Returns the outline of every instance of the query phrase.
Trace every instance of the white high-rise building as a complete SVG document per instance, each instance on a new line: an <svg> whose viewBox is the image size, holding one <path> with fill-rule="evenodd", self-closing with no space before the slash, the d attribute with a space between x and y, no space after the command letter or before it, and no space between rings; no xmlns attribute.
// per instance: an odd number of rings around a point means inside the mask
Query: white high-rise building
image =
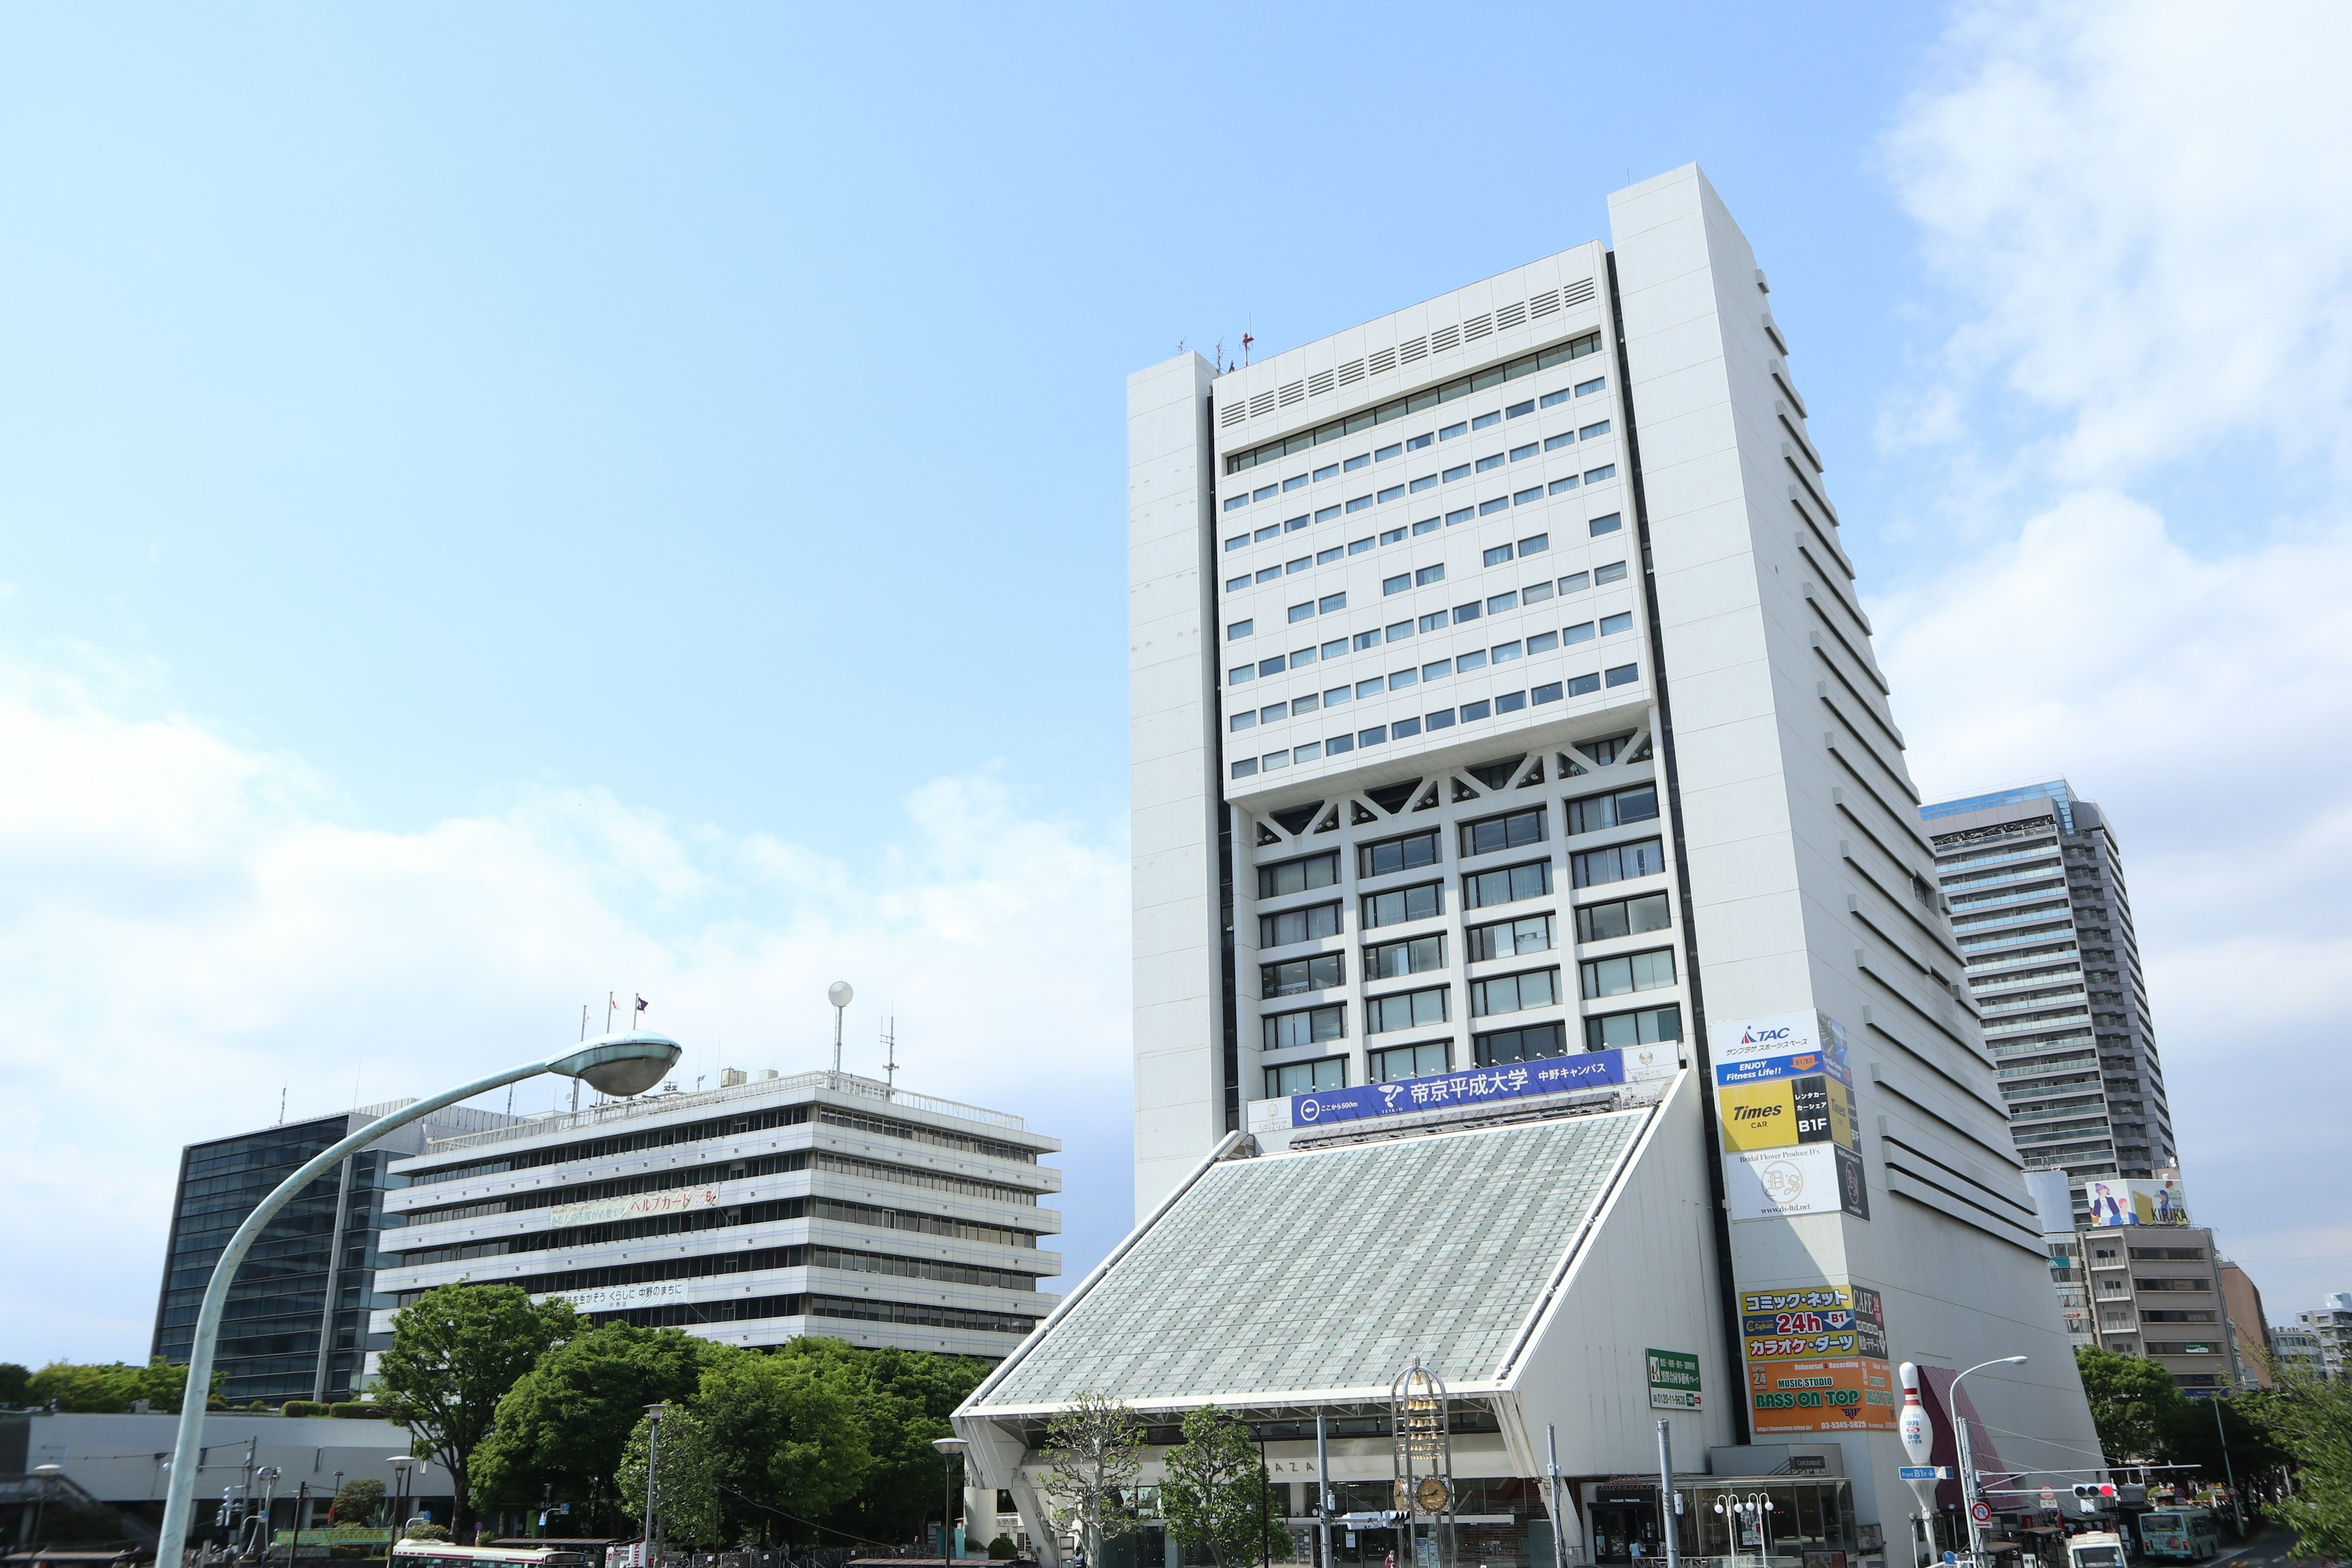
<svg viewBox="0 0 2352 1568"><path fill-rule="evenodd" d="M1031 1507L1027 1462L1049 1414L1083 1389L1129 1399L1160 1425L1204 1402L1248 1416L1266 1441L1298 1439L1305 1414L1377 1421L1391 1365L1425 1350L1464 1401L1480 1509L1527 1520L1549 1429L1580 1487L1579 1552L1617 1561L1660 1516L1609 1479L1655 1471L1651 1410L1673 1409L1677 1457L1718 1477L1842 1475L1846 1523L1818 1544L1907 1562L1891 1364L1922 1363L1932 1409L1979 1409L1978 1461L2008 1476L2079 1467L2096 1444L1930 846L1783 327L1748 241L1696 166L1614 194L1611 235L1223 374L1195 353L1135 374L1129 383L1137 1205L1140 1228L959 1414L986 1476ZM1386 1473L1378 1444L1332 1459L1334 1478ZM2030 1362L1978 1372L1954 1397L1955 1371L2015 1354ZM1318 1119L1395 1116L1385 1132Z"/></svg>

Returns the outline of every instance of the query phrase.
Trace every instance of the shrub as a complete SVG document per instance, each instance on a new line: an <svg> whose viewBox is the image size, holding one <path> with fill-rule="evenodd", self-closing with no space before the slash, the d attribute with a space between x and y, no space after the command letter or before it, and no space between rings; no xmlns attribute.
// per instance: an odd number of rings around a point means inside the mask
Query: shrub
<svg viewBox="0 0 2352 1568"><path fill-rule="evenodd" d="M279 1415L289 1417L314 1417L325 1415L330 1408L325 1403L304 1400L289 1400L280 1406Z"/></svg>
<svg viewBox="0 0 2352 1568"><path fill-rule="evenodd" d="M1017 1547L1008 1535L1000 1534L989 1542L988 1549L988 1557L993 1561L1011 1561L1017 1557Z"/></svg>

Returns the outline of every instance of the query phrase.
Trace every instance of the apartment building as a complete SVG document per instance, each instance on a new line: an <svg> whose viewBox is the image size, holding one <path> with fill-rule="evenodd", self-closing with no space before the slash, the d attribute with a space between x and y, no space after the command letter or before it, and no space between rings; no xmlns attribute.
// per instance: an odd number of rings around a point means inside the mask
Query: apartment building
<svg viewBox="0 0 2352 1568"><path fill-rule="evenodd" d="M1001 1359L1058 1300L1037 1287L1061 1270L1059 1254L1045 1247L1061 1221L1043 1201L1060 1189L1059 1173L1039 1162L1061 1147L1009 1113L961 1104L844 1072L747 1076L729 1068L716 1091L660 1092L433 1142L423 1153L394 1163L384 1207L402 1223L383 1235L377 1332L389 1331L391 1312L433 1287L456 1281L518 1284L538 1299L562 1297L594 1321L677 1327L729 1343L761 1346L814 1332L855 1342Z"/></svg>
<svg viewBox="0 0 2352 1568"><path fill-rule="evenodd" d="M1928 805L1919 813L1934 838L1937 881L1967 961L1966 982L1979 1009L2020 1154L2029 1169L2063 1168L2074 1189L2079 1223L2088 1219L2087 1181L2147 1178L2176 1163L2176 1145L2116 837L2103 812L2060 780Z"/></svg>
<svg viewBox="0 0 2352 1568"><path fill-rule="evenodd" d="M2352 1292L2330 1292L2318 1309L2297 1311L2295 1325L2315 1343L2324 1373L2332 1378L2343 1378L2352 1367Z"/></svg>
<svg viewBox="0 0 2352 1568"><path fill-rule="evenodd" d="M2095 1227L2053 1239L2053 1271L2063 1289L2071 1284L2080 1290L2089 1342L2116 1353L2145 1357L2161 1364L2184 1394L2209 1394L2247 1386L2211 1232L2202 1226ZM2061 1247L2065 1249L2063 1278L2058 1265Z"/></svg>

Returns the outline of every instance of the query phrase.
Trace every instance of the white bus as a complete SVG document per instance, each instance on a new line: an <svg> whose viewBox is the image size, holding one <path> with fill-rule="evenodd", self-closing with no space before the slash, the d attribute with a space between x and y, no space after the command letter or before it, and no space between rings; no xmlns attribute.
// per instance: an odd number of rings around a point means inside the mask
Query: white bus
<svg viewBox="0 0 2352 1568"><path fill-rule="evenodd" d="M2139 1517L2138 1529L2142 1547L2151 1558L2202 1563L2217 1555L2219 1547L2215 1516L2210 1510L2194 1505L2152 1510Z"/></svg>
<svg viewBox="0 0 2352 1568"><path fill-rule="evenodd" d="M556 1547L530 1548L470 1546L450 1542L402 1539L392 1547L389 1568L587 1568L587 1559L583 1553Z"/></svg>

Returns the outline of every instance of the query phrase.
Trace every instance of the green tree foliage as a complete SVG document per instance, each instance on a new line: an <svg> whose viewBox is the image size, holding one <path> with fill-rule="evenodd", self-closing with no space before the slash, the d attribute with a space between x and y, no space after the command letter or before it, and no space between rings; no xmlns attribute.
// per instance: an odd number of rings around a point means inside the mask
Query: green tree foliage
<svg viewBox="0 0 2352 1568"><path fill-rule="evenodd" d="M856 1499L875 1465L864 1405L869 1390L856 1365L856 1352L840 1342L807 1337L775 1353L737 1352L721 1358L704 1372L694 1407L708 1435L732 1539L757 1534L784 1515L814 1521Z"/></svg>
<svg viewBox="0 0 2352 1568"><path fill-rule="evenodd" d="M560 1299L535 1305L520 1287L457 1284L433 1289L393 1316L393 1345L381 1357L381 1381L373 1394L389 1417L411 1430L413 1451L441 1465L454 1479L460 1535L470 1534L472 1505L470 1469L473 1454L492 1429L499 1403L548 1350L576 1336L582 1325L572 1309Z"/></svg>
<svg viewBox="0 0 2352 1568"><path fill-rule="evenodd" d="M0 1403L46 1404L56 1400L63 1411L78 1413L121 1413L128 1411L134 1400L147 1400L151 1410L177 1414L182 1406L187 1370L154 1357L144 1367L121 1363L52 1363L26 1377L22 1398L14 1401L0 1394ZM215 1371L211 1389L216 1394L226 1379L226 1372Z"/></svg>
<svg viewBox="0 0 2352 1568"><path fill-rule="evenodd" d="M2300 1468L2294 1495L2279 1508L2282 1520L2297 1532L2296 1558L2352 1559L2352 1381L2318 1378L2299 1368L2273 1365L2278 1387L2258 1408L2270 1435Z"/></svg>
<svg viewBox="0 0 2352 1568"><path fill-rule="evenodd" d="M614 1486L626 1444L651 1403L686 1404L697 1395L704 1371L732 1352L677 1329L646 1329L614 1321L552 1346L498 1404L493 1427L474 1453L468 1479L477 1509L500 1504L535 1506L546 1496L588 1504L609 1521L620 1499Z"/></svg>
<svg viewBox="0 0 2352 1568"><path fill-rule="evenodd" d="M386 1494L385 1484L380 1479L362 1478L346 1481L336 1493L329 1511L331 1524L362 1525L368 1523Z"/></svg>
<svg viewBox="0 0 2352 1568"><path fill-rule="evenodd" d="M2078 1369L2103 1450L2110 1463L2135 1460L2163 1463L2167 1436L2181 1430L2187 1403L2166 1371L2156 1363L2089 1346L2075 1347Z"/></svg>
<svg viewBox="0 0 2352 1568"><path fill-rule="evenodd" d="M30 1369L20 1363L0 1362L0 1406L21 1405L29 1403Z"/></svg>
<svg viewBox="0 0 2352 1568"><path fill-rule="evenodd" d="M659 1541L707 1549L719 1544L722 1512L719 1477L722 1465L712 1429L689 1407L674 1407L658 1419L642 1413L635 1427L628 1435L617 1475L622 1507L641 1531L646 1529L649 1480L654 1514L651 1531ZM737 1352L738 1360L764 1360Z"/></svg>
<svg viewBox="0 0 2352 1568"><path fill-rule="evenodd" d="M1264 1555L1286 1560L1292 1544L1275 1502L1259 1448L1247 1425L1213 1407L1189 1412L1181 1426L1182 1442L1169 1452L1160 1492L1160 1510L1171 1538L1187 1546L1206 1546L1218 1568L1260 1561Z"/></svg>
<svg viewBox="0 0 2352 1568"><path fill-rule="evenodd" d="M1040 1476L1039 1486L1050 1501L1055 1524L1077 1531L1089 1562L1100 1563L1103 1542L1134 1529L1133 1493L1141 1463L1144 1430L1134 1412L1119 1401L1095 1391L1080 1391L1066 1409L1049 1420L1044 1457L1048 1467Z"/></svg>
<svg viewBox="0 0 2352 1568"><path fill-rule="evenodd" d="M2168 1463L2196 1465L2207 1482L2224 1483L2233 1474L2241 1482L2294 1460L2291 1455L2278 1443L2263 1413L2276 1396L2264 1390L2225 1397L2180 1400L2161 1434L2161 1446ZM2222 1445L2226 1434L2226 1461Z"/></svg>
<svg viewBox="0 0 2352 1568"><path fill-rule="evenodd" d="M930 1444L952 1433L949 1417L986 1375L987 1364L974 1358L934 1354L896 1348L858 1352L837 1341L812 1337L793 1342L782 1353L816 1353L822 1345L846 1361L846 1369L864 1385L859 1406L874 1465L858 1494L826 1521L849 1533L879 1542L904 1542L920 1536L926 1521L937 1513L943 1495L946 1462Z"/></svg>

